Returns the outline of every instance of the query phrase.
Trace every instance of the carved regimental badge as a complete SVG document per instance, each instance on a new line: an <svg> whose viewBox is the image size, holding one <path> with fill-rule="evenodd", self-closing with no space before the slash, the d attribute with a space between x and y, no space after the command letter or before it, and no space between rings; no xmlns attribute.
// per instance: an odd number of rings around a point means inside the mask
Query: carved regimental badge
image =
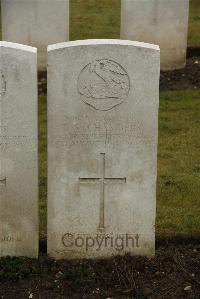
<svg viewBox="0 0 200 299"><path fill-rule="evenodd" d="M80 73L78 80L78 91L81 95L82 100L87 104L98 110L106 111L111 109L116 106L121 104L125 100L129 93L130 85L129 77L126 71L122 66L115 62L111 60L106 59L102 59L90 63L84 67Z"/></svg>
<svg viewBox="0 0 200 299"><path fill-rule="evenodd" d="M4 95L6 91L6 83L5 78L2 71L0 69L0 101Z"/></svg>

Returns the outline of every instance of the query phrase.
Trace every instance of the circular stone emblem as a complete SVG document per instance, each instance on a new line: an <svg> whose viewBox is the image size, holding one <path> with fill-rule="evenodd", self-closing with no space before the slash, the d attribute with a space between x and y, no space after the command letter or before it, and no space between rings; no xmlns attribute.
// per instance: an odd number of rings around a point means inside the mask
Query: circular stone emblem
<svg viewBox="0 0 200 299"><path fill-rule="evenodd" d="M0 71L0 94L1 98L5 93L6 91L6 83L5 78L1 70Z"/></svg>
<svg viewBox="0 0 200 299"><path fill-rule="evenodd" d="M111 60L106 59L102 59L90 63L84 67L80 73L78 80L78 90L80 94L83 101L97 110L107 111L120 104L125 100L129 93L130 83L128 75L126 71L122 66L115 62Z"/></svg>

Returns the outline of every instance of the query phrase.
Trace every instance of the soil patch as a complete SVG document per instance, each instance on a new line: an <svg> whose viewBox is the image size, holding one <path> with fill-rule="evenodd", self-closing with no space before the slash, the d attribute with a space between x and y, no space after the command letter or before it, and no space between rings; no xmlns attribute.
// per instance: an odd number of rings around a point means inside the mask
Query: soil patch
<svg viewBox="0 0 200 299"><path fill-rule="evenodd" d="M175 90L196 89L200 89L200 56L194 56L187 58L187 60L186 67L182 69L178 70L168 71L162 71L160 75L160 91Z"/></svg>
<svg viewBox="0 0 200 299"><path fill-rule="evenodd" d="M46 298L50 299L59 298L106 298L121 299L128 298L200 298L200 244L192 244L183 246L163 246L157 249L155 258L135 257L128 256L112 258L107 260L85 261L56 261L49 258L45 254L41 254L38 260L23 258L6 258L0 260L0 297L9 299L14 298Z"/></svg>
<svg viewBox="0 0 200 299"><path fill-rule="evenodd" d="M200 47L188 47L187 50L187 58L192 57L196 57L200 56Z"/></svg>

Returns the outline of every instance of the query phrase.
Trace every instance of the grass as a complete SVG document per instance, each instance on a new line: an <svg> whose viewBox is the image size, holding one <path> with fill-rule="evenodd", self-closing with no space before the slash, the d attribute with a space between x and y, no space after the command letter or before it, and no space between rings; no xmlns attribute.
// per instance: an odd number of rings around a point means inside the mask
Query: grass
<svg viewBox="0 0 200 299"><path fill-rule="evenodd" d="M199 130L200 124L200 108L199 104L200 90L196 91L188 90L189 91L162 92L160 98L159 123L158 167L157 198L157 223L156 227L157 235L164 236L171 235L183 235L194 236L200 234L200 207L199 203L200 195L200 154L199 156L200 148Z"/></svg>
<svg viewBox="0 0 200 299"><path fill-rule="evenodd" d="M70 40L93 38L119 38L120 32L120 0L70 0ZM189 28L188 29L188 47L200 47L200 0L190 0ZM0 27L0 38L1 36L1 25ZM1 22L1 15L0 17L0 24Z"/></svg>
<svg viewBox="0 0 200 299"><path fill-rule="evenodd" d="M184 91L161 92L160 97L159 122L158 166L157 197L157 212L156 235L161 237L181 235L194 236L199 235L200 229L200 204L199 206L200 192L199 184L200 176L200 141L199 137L200 117L200 107L199 102L200 94L200 90L190 90ZM47 163L46 158L46 97L42 96L39 100L40 115L39 119L40 123L40 210L41 227L40 232L42 238L46 237L46 198L47 194L46 185L46 167Z"/></svg>
<svg viewBox="0 0 200 299"><path fill-rule="evenodd" d="M190 10L189 19L188 38L188 47L200 47L200 0L190 0Z"/></svg>
<svg viewBox="0 0 200 299"><path fill-rule="evenodd" d="M75 40L93 38L119 38L120 30L120 0L72 0L70 3L70 12L71 10L70 19L71 32L70 39Z"/></svg>

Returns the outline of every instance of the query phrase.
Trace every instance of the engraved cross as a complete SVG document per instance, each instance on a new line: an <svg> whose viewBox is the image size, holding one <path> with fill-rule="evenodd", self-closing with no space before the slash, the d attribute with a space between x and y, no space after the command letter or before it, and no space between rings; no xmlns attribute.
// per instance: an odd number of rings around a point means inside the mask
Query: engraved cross
<svg viewBox="0 0 200 299"><path fill-rule="evenodd" d="M105 153L101 153L101 158L102 170L101 177L97 178L83 178L79 177L80 184L81 183L85 183L83 184L89 183L93 183L91 184L98 183L100 186L100 208L99 225L98 229L101 231L103 231L105 227L104 225L105 215L105 210L104 212L105 206L105 184L113 183L117 183L122 184L126 183L126 178L112 178L106 177L106 160Z"/></svg>

